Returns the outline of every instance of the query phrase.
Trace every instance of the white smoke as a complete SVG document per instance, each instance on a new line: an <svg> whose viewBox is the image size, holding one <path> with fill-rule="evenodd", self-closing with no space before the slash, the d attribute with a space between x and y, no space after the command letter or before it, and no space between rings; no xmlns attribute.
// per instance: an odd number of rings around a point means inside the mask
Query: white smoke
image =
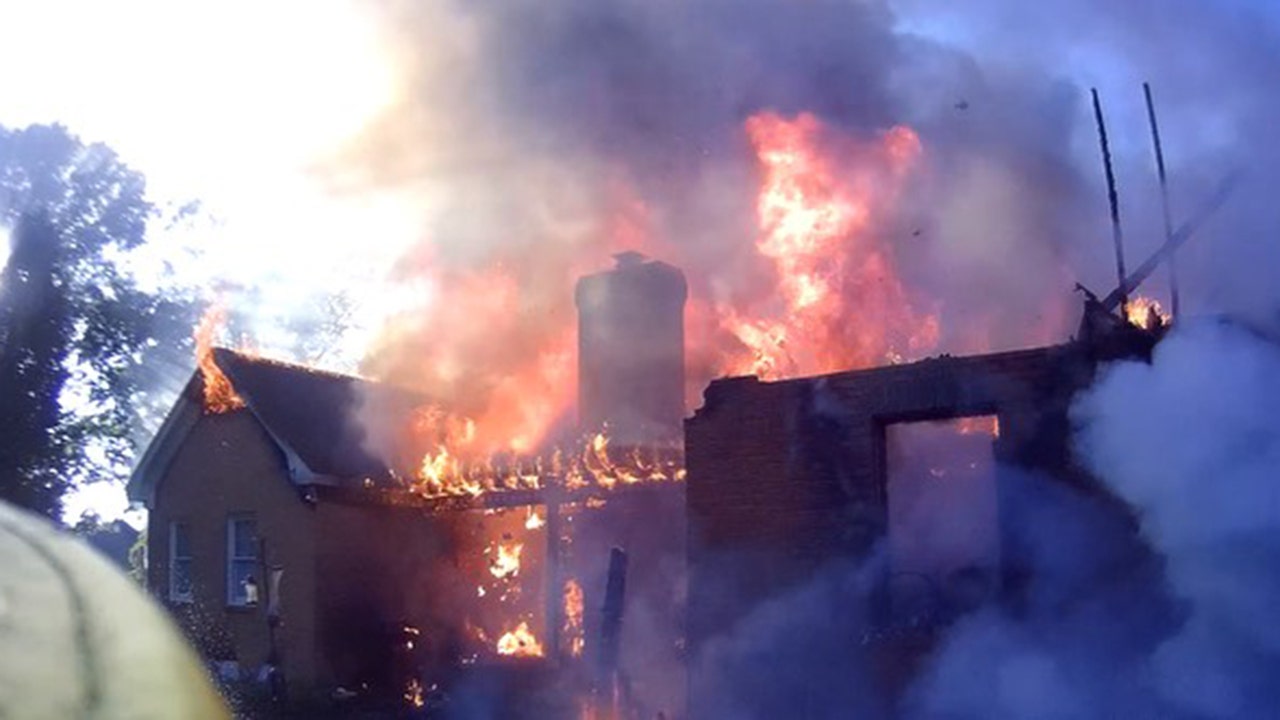
<svg viewBox="0 0 1280 720"><path fill-rule="evenodd" d="M1092 473L1134 509L1142 538L1160 555L1166 592L1160 594L1157 576L1118 582L1105 569L1124 566L1112 554L1122 543L1100 541L1095 525L1102 516L1078 499L1039 497L1014 508L1045 548L1058 546L1058 562L1034 550L1039 599L1072 585L1068 603L1037 602L1022 616L993 611L965 620L954 629L911 700L914 714L922 717L1043 718L1136 717L1237 718L1274 717L1280 706L1280 692L1272 682L1280 669L1280 630L1273 620L1280 598L1280 429L1273 412L1280 397L1280 343L1235 322L1204 320L1182 326L1157 348L1152 363L1126 362L1110 366L1074 406L1078 449ZM1142 627L1166 621L1165 629Z"/></svg>
<svg viewBox="0 0 1280 720"><path fill-rule="evenodd" d="M11 235L10 230L6 227L0 225L0 274L6 269L12 250L11 245Z"/></svg>

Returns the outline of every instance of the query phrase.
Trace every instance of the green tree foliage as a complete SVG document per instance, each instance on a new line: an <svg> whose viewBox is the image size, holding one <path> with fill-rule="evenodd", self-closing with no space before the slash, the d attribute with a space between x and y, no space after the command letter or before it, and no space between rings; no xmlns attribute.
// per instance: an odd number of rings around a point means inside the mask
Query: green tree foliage
<svg viewBox="0 0 1280 720"><path fill-rule="evenodd" d="M153 425L156 407L146 394L155 384L154 370L174 361L165 354L184 352L196 310L190 295L174 291L159 292L128 269L132 258L146 242L148 225L160 219L159 210L147 199L142 175L124 165L110 149L100 144L85 145L61 126L34 126L20 130L0 129L0 225L11 229L10 256L0 278L0 497L56 518L63 493L77 482L117 479L126 474L143 426Z"/></svg>

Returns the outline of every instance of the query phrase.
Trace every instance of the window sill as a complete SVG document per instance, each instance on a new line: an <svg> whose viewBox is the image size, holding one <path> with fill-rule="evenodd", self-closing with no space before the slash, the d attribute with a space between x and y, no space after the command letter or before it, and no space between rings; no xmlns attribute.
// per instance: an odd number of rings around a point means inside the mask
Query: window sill
<svg viewBox="0 0 1280 720"><path fill-rule="evenodd" d="M257 611L260 605L255 604L235 604L229 603L224 606L228 612L244 614L251 614Z"/></svg>

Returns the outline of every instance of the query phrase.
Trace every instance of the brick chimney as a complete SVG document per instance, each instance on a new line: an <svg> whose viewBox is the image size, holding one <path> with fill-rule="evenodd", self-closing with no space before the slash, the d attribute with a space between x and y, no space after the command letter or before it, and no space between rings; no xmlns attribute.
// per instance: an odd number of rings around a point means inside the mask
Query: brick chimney
<svg viewBox="0 0 1280 720"><path fill-rule="evenodd" d="M612 442L623 446L677 443L681 437L684 412L684 308L688 289L682 272L674 266L648 259L636 251L615 254L616 266L611 270L583 277L577 283L575 297L579 319L579 369L578 413L581 429L592 433L607 424Z"/></svg>

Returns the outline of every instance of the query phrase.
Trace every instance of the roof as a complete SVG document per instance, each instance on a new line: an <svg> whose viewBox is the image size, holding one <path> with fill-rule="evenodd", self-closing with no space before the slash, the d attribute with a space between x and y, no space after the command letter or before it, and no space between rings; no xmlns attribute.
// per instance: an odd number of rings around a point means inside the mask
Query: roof
<svg viewBox="0 0 1280 720"><path fill-rule="evenodd" d="M376 444L393 449L392 442L374 443L359 420L362 410L376 405L377 417L386 419L389 427L410 427L414 414L428 401L424 397L396 387L352 376L255 357L220 348L214 350L215 361L247 404L244 409L231 412L250 412L262 425L285 457L290 480L297 485L338 484L386 479L395 462L392 450L382 453L373 449ZM203 415L202 380L197 370L135 468L128 487L130 500L151 506L155 485L169 466L186 437Z"/></svg>

